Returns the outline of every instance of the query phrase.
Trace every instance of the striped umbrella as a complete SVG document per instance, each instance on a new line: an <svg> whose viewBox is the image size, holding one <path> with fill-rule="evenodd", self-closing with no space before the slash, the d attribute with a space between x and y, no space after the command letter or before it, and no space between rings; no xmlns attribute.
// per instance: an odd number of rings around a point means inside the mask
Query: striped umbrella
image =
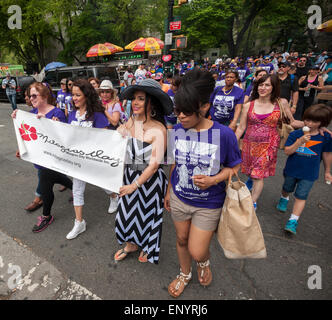
<svg viewBox="0 0 332 320"><path fill-rule="evenodd" d="M322 24L317 27L317 30L323 32L332 32L332 20L330 20L326 21L326 22Z"/></svg>
<svg viewBox="0 0 332 320"><path fill-rule="evenodd" d="M164 48L164 42L157 38L151 37L147 37L149 38L140 38L132 42L125 47L125 49L131 50L134 51L144 51L159 50L163 48Z"/></svg>
<svg viewBox="0 0 332 320"><path fill-rule="evenodd" d="M86 55L86 57L92 57L109 55L113 54L117 52L123 51L123 48L115 45L111 43L105 43L103 44L97 44L91 47Z"/></svg>

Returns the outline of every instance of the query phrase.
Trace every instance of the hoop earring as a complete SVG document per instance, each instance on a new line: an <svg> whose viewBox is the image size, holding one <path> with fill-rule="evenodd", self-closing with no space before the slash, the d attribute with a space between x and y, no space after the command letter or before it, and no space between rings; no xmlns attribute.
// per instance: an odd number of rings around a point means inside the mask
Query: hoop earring
<svg viewBox="0 0 332 320"><path fill-rule="evenodd" d="M151 117L155 117L156 115L156 111L155 110L151 110L151 114L150 112Z"/></svg>

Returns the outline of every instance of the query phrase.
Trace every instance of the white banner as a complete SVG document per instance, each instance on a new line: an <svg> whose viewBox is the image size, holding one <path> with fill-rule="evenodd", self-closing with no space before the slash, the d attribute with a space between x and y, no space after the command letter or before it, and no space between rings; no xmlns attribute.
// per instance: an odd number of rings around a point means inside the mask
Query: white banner
<svg viewBox="0 0 332 320"><path fill-rule="evenodd" d="M43 118L37 119L36 115L20 110L19 110L14 121L14 126L21 158L22 159L78 179L111 191L118 193L120 188L123 184L124 165L127 142L127 138L123 138L117 131L101 129L79 127Z"/></svg>

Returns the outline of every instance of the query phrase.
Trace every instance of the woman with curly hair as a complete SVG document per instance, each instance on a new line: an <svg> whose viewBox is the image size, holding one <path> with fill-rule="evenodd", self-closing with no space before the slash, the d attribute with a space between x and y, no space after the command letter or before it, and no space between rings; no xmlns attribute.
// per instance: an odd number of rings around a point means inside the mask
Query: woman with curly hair
<svg viewBox="0 0 332 320"><path fill-rule="evenodd" d="M108 121L104 113L104 109L102 105L97 92L87 80L83 79L79 79L73 82L72 94L74 106L74 110L68 115L68 124L88 128L108 128ZM67 239L73 239L86 230L86 223L83 219L84 194L86 182L75 178L73 178L73 203L76 217L73 229L66 236Z"/></svg>

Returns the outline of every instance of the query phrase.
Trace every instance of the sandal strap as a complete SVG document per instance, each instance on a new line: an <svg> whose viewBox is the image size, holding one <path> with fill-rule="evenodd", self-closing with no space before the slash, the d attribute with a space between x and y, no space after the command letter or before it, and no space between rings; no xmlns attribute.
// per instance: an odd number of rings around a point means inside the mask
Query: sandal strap
<svg viewBox="0 0 332 320"><path fill-rule="evenodd" d="M209 258L208 260L207 260L203 262L197 262L197 266L199 266L201 268L205 268L209 266L210 264Z"/></svg>
<svg viewBox="0 0 332 320"><path fill-rule="evenodd" d="M197 262L197 266L201 268L202 269L201 272L201 277L205 276L204 275L205 268L209 267L210 266L210 262L209 259L203 262Z"/></svg>
<svg viewBox="0 0 332 320"><path fill-rule="evenodd" d="M180 268L180 274L175 277L179 280L176 285L175 288L177 291L180 287L181 283L185 284L183 285L186 286L187 286L192 277L192 273L191 270L192 270L191 268L189 274L184 274Z"/></svg>

